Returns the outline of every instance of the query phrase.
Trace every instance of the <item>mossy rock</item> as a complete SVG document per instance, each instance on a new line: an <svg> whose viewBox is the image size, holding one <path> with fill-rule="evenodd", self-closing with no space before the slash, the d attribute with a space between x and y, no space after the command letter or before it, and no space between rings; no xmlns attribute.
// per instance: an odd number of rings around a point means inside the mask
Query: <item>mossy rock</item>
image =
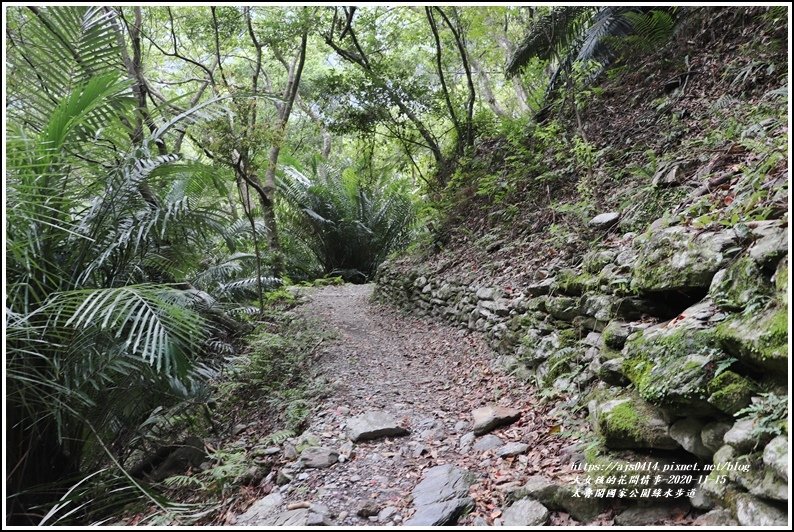
<svg viewBox="0 0 794 532"><path fill-rule="evenodd" d="M594 411L598 432L604 437L605 445L611 449L635 449L642 448L671 450L679 448L679 444L670 437L668 424L662 411L631 395L611 400L596 406Z"/></svg>
<svg viewBox="0 0 794 532"><path fill-rule="evenodd" d="M529 368L534 368L551 357L567 349L575 347L579 339L579 335L572 329L567 328L563 329L556 329L545 335L542 330L534 329L528 329L520 339L517 353L522 362Z"/></svg>
<svg viewBox="0 0 794 532"><path fill-rule="evenodd" d="M649 328L652 324L645 322L627 322L617 319L608 323L603 330L601 338L603 343L602 350L616 353L606 358L613 358L620 355L620 350L622 350L627 340L634 334Z"/></svg>
<svg viewBox="0 0 794 532"><path fill-rule="evenodd" d="M652 451L652 452L628 450L610 450L600 446L595 446L585 451L585 460L590 468L588 474L591 489L614 489L616 485L627 492L623 498L628 499L635 498L640 500L642 490L649 487L649 483L643 483L642 478L649 474L651 483L656 475L661 475L665 465L682 462L680 454L662 451ZM668 484L664 481L652 487L663 489L669 488L674 489L682 488L681 484L676 485ZM665 474L662 479L670 478ZM607 483L607 479L612 481Z"/></svg>
<svg viewBox="0 0 794 532"><path fill-rule="evenodd" d="M528 312L547 312L547 303L550 296L544 295L540 295L527 300L526 307Z"/></svg>
<svg viewBox="0 0 794 532"><path fill-rule="evenodd" d="M709 396L708 402L729 415L733 415L740 410L749 404L754 391L754 386L752 382L738 374L729 370L721 373L715 377L709 382L708 387Z"/></svg>
<svg viewBox="0 0 794 532"><path fill-rule="evenodd" d="M674 226L654 233L645 239L639 239L638 257L632 272L631 288L641 293L664 292L708 288L715 273L721 269L738 249L736 245L738 240L736 233L731 229L717 232L702 232L688 227Z"/></svg>
<svg viewBox="0 0 794 532"><path fill-rule="evenodd" d="M582 314L592 317L599 321L606 323L616 316L616 311L621 302L620 298L614 296L601 294L588 294L583 296L581 301L582 307Z"/></svg>
<svg viewBox="0 0 794 532"><path fill-rule="evenodd" d="M773 500L787 501L787 482L782 479L771 469L764 465L761 451L741 456L734 459L734 463L748 470L744 471L738 468L727 471L731 481L738 483L753 495Z"/></svg>
<svg viewBox="0 0 794 532"><path fill-rule="evenodd" d="M593 317L580 315L574 317L571 321L571 326L582 336L586 336L591 331L601 332L607 324L607 321L601 321Z"/></svg>
<svg viewBox="0 0 794 532"><path fill-rule="evenodd" d="M770 299L773 294L773 286L756 262L748 256L744 256L716 274L710 287L709 292L718 307L727 310L741 310L753 303Z"/></svg>
<svg viewBox="0 0 794 532"><path fill-rule="evenodd" d="M786 380L788 365L788 308L786 304L770 306L759 314L749 314L736 315L732 318L720 324L717 328L717 336L721 344L726 351L748 365L763 371L776 380Z"/></svg>
<svg viewBox="0 0 794 532"><path fill-rule="evenodd" d="M612 320L607 324L602 332L601 340L606 347L614 349L622 349L628 337L633 331L630 324L619 320Z"/></svg>
<svg viewBox="0 0 794 532"><path fill-rule="evenodd" d="M614 261L617 254L612 250L600 250L598 251L593 251L589 252L584 256L582 266L583 271L590 274L597 274L603 270L603 268Z"/></svg>
<svg viewBox="0 0 794 532"><path fill-rule="evenodd" d="M581 311L580 298L566 297L562 297L549 297L546 303L547 312L555 318L565 321L570 321L575 317L579 315Z"/></svg>
<svg viewBox="0 0 794 532"><path fill-rule="evenodd" d="M582 354L581 350L574 347L567 347L558 350L550 356L543 366L538 368L538 373L542 380L543 387L549 387L557 378L570 372L581 358Z"/></svg>
<svg viewBox="0 0 794 532"><path fill-rule="evenodd" d="M598 279L594 276L585 272L578 272L570 268L566 268L558 272L555 277L555 281L553 285L553 291L561 294L570 295L580 295L589 290L596 288L598 284Z"/></svg>
<svg viewBox="0 0 794 532"><path fill-rule="evenodd" d="M708 402L708 384L714 377L718 363L727 358L719 346L714 329L708 328L699 329L682 326L670 328L653 327L629 338L623 352L624 357L623 372L635 387L642 398L651 403L669 410L678 415L710 415L716 413L716 408Z"/></svg>
<svg viewBox="0 0 794 532"><path fill-rule="evenodd" d="M788 292L788 276L789 272L788 267L788 256L779 262L774 274L773 279L776 291L776 296L779 302L787 302Z"/></svg>

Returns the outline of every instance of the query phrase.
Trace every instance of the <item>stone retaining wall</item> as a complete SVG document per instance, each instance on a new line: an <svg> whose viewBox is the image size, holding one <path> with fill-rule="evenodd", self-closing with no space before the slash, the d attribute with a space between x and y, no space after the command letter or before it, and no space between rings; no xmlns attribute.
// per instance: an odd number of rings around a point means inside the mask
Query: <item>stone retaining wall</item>
<svg viewBox="0 0 794 532"><path fill-rule="evenodd" d="M740 412L752 403L765 404L787 399L786 372L788 365L788 269L787 228L783 222L765 221L718 231L704 231L682 226L652 228L643 235L625 235L617 246L589 252L577 268L563 269L543 281L515 290L481 284L469 285L419 266L385 263L378 271L375 299L485 334L501 365L559 398L562 407L587 406L590 422L603 439L604 451L588 457L589 461L624 459L625 450L642 453L649 449L670 450L701 464L750 463L749 473L731 473L726 485L710 482L699 486L692 502L696 508L727 507L742 525L785 519L788 455L781 452L787 440L787 427L774 427L767 434L753 417ZM775 431L785 434L773 439Z"/></svg>

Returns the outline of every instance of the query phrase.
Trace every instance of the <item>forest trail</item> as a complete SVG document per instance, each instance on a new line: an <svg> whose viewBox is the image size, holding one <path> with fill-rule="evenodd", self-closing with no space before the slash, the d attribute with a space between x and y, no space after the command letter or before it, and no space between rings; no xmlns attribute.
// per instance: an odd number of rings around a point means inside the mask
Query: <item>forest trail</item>
<svg viewBox="0 0 794 532"><path fill-rule="evenodd" d="M412 523L411 519L432 519L433 515L415 516L413 491L428 469L447 463L469 472L469 494L464 487L455 497L471 496L474 510L460 520L460 524L490 524L499 517L505 494L534 474L563 477L570 460L563 449L568 443L556 434L555 423L524 384L491 367L488 347L477 335L429 320L417 319L371 301L372 285L343 285L310 291L310 302L301 306L298 312L319 320L337 331L337 338L321 348L315 364L331 383L329 393L310 418L308 430L298 439L297 451L303 451L303 457L326 467L301 467L301 460L284 447L285 458L296 460L282 468L282 484L239 516L236 524L317 524L354 525ZM347 421L353 417L374 410L385 411L410 432L406 435L353 443L348 436ZM472 410L489 403L517 409L522 413L519 420L475 438L471 432ZM499 449L510 443L526 443L529 451L512 457L498 458ZM430 513L455 513L458 509L442 504L429 508ZM334 464L335 452L341 456ZM438 492L438 482L431 491Z"/></svg>

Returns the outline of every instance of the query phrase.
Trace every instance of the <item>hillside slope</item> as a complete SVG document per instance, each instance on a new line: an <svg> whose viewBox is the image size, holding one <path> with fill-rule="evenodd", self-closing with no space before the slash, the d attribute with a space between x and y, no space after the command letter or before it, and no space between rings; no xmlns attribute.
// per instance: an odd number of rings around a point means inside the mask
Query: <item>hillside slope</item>
<svg viewBox="0 0 794 532"><path fill-rule="evenodd" d="M784 524L787 518L788 444L786 371L788 367L788 105L786 28L762 10L711 10L693 17L671 43L653 54L623 61L592 87L582 84L575 94L556 100L535 121L480 141L475 154L460 163L443 199L444 224L419 252L389 262L379 269L377 298L484 333L502 363L555 404L565 432L571 430L579 442L582 461L593 468L590 487L608 490L615 481L627 490L621 499L647 499L644 488L659 488L650 498L665 498L666 488L679 489L697 511L712 510L704 522L750 525ZM677 462L696 474L645 485L627 472L611 482L596 471L638 461L658 467Z"/></svg>

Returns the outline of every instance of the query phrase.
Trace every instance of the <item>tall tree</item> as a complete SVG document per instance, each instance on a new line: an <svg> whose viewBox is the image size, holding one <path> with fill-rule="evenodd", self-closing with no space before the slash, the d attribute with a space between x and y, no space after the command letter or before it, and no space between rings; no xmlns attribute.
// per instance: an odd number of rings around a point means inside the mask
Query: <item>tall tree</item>
<svg viewBox="0 0 794 532"><path fill-rule="evenodd" d="M334 7L332 21L324 37L325 41L341 58L349 63L358 67L370 83L387 98L390 103L398 108L400 113L414 126L423 140L427 149L431 152L436 164L440 168L444 166L446 162L439 140L412 105L416 98L405 85L401 86L395 83L395 79L389 77L387 68L380 64L370 56L370 52L366 51L359 40L354 24L357 7L343 7L341 13L338 7Z"/></svg>

